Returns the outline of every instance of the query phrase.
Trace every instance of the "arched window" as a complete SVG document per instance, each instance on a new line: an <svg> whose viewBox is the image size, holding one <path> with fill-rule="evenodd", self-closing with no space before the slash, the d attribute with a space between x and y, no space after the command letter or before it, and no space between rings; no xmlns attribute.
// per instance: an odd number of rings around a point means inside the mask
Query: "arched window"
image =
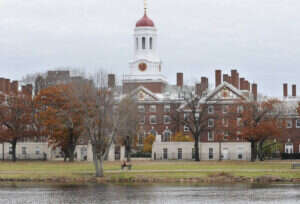
<svg viewBox="0 0 300 204"><path fill-rule="evenodd" d="M151 36L149 40L150 49L153 49L153 40Z"/></svg>
<svg viewBox="0 0 300 204"><path fill-rule="evenodd" d="M139 49L139 45L138 38L136 38L136 49Z"/></svg>
<svg viewBox="0 0 300 204"><path fill-rule="evenodd" d="M144 36L142 39L142 49L146 49L146 38Z"/></svg>

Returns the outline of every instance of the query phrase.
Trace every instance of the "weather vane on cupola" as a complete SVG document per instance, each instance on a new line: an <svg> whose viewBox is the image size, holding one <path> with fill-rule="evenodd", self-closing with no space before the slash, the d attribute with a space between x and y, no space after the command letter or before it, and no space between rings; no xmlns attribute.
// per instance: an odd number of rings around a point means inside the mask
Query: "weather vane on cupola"
<svg viewBox="0 0 300 204"><path fill-rule="evenodd" d="M144 14L147 15L147 0L144 0Z"/></svg>

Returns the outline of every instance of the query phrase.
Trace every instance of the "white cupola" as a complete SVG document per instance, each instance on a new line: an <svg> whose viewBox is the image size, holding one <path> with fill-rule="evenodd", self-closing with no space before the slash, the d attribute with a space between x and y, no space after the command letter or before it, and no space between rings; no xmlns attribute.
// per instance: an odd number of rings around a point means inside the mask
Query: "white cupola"
<svg viewBox="0 0 300 204"><path fill-rule="evenodd" d="M162 63L157 53L157 30L153 21L147 16L147 12L146 3L145 4L145 10L144 15L136 24L134 32L134 59L129 62L130 70L130 75L126 75L132 79L143 80L150 80L148 79L157 80L161 80L165 81L165 77L161 74L162 68Z"/></svg>

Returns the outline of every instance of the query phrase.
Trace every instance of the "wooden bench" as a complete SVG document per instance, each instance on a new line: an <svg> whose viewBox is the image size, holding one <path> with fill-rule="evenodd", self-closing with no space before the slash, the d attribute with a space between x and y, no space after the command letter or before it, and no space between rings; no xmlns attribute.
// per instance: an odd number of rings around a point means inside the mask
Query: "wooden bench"
<svg viewBox="0 0 300 204"><path fill-rule="evenodd" d="M131 164L124 164L126 165L122 164L121 167L122 171L123 170L127 167L128 170L131 170L132 166Z"/></svg>
<svg viewBox="0 0 300 204"><path fill-rule="evenodd" d="M300 168L300 163L292 163L292 169Z"/></svg>

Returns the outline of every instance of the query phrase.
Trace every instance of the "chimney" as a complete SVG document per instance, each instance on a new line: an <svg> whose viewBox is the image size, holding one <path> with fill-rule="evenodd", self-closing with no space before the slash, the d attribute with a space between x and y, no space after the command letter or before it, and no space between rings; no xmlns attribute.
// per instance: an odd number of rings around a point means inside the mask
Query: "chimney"
<svg viewBox="0 0 300 204"><path fill-rule="evenodd" d="M115 88L116 84L115 79L115 75L113 74L109 74L108 77L108 87L111 88Z"/></svg>
<svg viewBox="0 0 300 204"><path fill-rule="evenodd" d="M231 83L230 82L230 78L228 74L223 74L223 82Z"/></svg>
<svg viewBox="0 0 300 204"><path fill-rule="evenodd" d="M289 84L285 83L283 85L283 95L284 97L288 97L288 85Z"/></svg>
<svg viewBox="0 0 300 204"><path fill-rule="evenodd" d="M28 84L27 86L26 84L27 93L28 91L28 97L29 95L32 99L33 88L33 85L32 84Z"/></svg>
<svg viewBox="0 0 300 204"><path fill-rule="evenodd" d="M203 90L204 91L208 89L208 78L206 77L202 77L201 80L201 82Z"/></svg>
<svg viewBox="0 0 300 204"><path fill-rule="evenodd" d="M9 79L5 79L4 82L4 92L7 94L11 93L10 92L10 80Z"/></svg>
<svg viewBox="0 0 300 204"><path fill-rule="evenodd" d="M239 72L238 74L237 70L231 70L231 79L232 85L238 89L239 89Z"/></svg>
<svg viewBox="0 0 300 204"><path fill-rule="evenodd" d="M32 93L33 87L31 84L27 84L29 85L22 86L22 92L24 95L32 97Z"/></svg>
<svg viewBox="0 0 300 204"><path fill-rule="evenodd" d="M197 83L196 86L196 95L200 96L201 98L202 94L202 91L201 90L202 84L201 83Z"/></svg>
<svg viewBox="0 0 300 204"><path fill-rule="evenodd" d="M182 88L183 86L183 73L177 73L177 86Z"/></svg>
<svg viewBox="0 0 300 204"><path fill-rule="evenodd" d="M245 85L245 78L240 78L240 90L246 90Z"/></svg>
<svg viewBox="0 0 300 204"><path fill-rule="evenodd" d="M18 93L18 81L13 81L10 86L11 86L11 90L13 93L13 94L17 95Z"/></svg>
<svg viewBox="0 0 300 204"><path fill-rule="evenodd" d="M258 94L257 90L258 92L257 88L257 84L253 83L252 86L252 92L254 101L257 101L257 95Z"/></svg>
<svg viewBox="0 0 300 204"><path fill-rule="evenodd" d="M0 92L5 92L5 79L4 78L0 78Z"/></svg>
<svg viewBox="0 0 300 204"><path fill-rule="evenodd" d="M298 96L297 95L296 91L297 92L295 83L293 86L292 84L292 96L294 97Z"/></svg>
<svg viewBox="0 0 300 204"><path fill-rule="evenodd" d="M215 85L216 87L220 85L222 82L222 71L220 70L216 70L215 73Z"/></svg>

